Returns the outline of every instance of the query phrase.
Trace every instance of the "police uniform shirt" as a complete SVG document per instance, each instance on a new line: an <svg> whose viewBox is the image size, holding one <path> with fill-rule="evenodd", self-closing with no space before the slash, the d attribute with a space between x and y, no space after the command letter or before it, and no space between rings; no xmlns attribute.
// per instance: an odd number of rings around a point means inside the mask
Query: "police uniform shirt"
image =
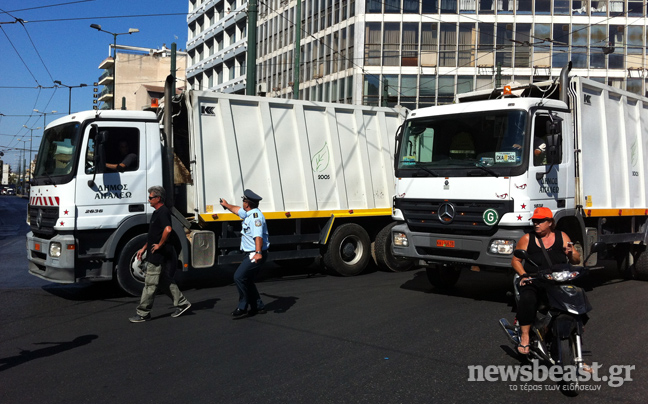
<svg viewBox="0 0 648 404"><path fill-rule="evenodd" d="M258 237L262 237L263 241L262 248L265 252L269 246L267 225L265 218L260 210L256 208L246 212L242 207L238 211L239 218L243 219L241 243L240 249L243 251L248 252L256 251L255 238Z"/></svg>

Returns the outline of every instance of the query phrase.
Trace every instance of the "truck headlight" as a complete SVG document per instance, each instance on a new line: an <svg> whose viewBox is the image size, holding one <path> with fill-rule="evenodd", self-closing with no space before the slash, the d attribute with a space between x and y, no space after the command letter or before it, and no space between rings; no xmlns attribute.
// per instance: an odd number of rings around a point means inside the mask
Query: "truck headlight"
<svg viewBox="0 0 648 404"><path fill-rule="evenodd" d="M489 247L489 251L491 254L510 255L514 252L516 242L513 240L492 240Z"/></svg>
<svg viewBox="0 0 648 404"><path fill-rule="evenodd" d="M57 258L60 257L61 253L61 244L58 242L53 242L51 243L50 244L49 253L51 257Z"/></svg>
<svg viewBox="0 0 648 404"><path fill-rule="evenodd" d="M400 246L407 247L409 243L408 242L407 236L405 233L399 232L394 232L393 234L392 232L393 240L393 244L396 246Z"/></svg>

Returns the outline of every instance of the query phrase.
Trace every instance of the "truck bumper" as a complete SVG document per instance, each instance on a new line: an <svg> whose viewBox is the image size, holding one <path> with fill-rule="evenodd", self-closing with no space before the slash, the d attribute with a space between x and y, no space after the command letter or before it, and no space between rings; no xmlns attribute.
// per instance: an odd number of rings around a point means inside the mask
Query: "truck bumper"
<svg viewBox="0 0 648 404"><path fill-rule="evenodd" d="M470 267L477 266L481 269L507 269L511 267L512 252L517 242L526 232L522 229L498 229L494 235L465 235L412 232L406 224L400 224L392 228L392 250L394 255L419 260L420 264L425 266L430 265L446 264ZM501 240L512 244L510 249L511 253L503 254L490 251L491 244L497 240ZM393 233L404 233L407 238L407 246L397 246L393 241Z"/></svg>
<svg viewBox="0 0 648 404"><path fill-rule="evenodd" d="M75 239L73 235L57 235L51 239L44 239L34 236L33 232L27 233L27 253L29 273L46 280L59 283L76 283L75 268L75 249L68 248L68 245L76 246ZM60 252L60 256L53 257L50 250L52 246L56 250L58 245Z"/></svg>

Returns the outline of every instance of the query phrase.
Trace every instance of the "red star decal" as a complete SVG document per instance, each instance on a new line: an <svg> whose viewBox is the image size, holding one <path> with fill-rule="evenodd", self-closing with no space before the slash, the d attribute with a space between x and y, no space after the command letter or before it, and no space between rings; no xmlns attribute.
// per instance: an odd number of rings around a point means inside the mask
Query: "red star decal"
<svg viewBox="0 0 648 404"><path fill-rule="evenodd" d="M65 210L64 213L66 215L68 215L68 210Z"/></svg>
<svg viewBox="0 0 648 404"><path fill-rule="evenodd" d="M517 220L520 221L522 220L522 216L520 215L518 215Z"/></svg>
<svg viewBox="0 0 648 404"><path fill-rule="evenodd" d="M521 207L522 209L526 209L526 205L524 204L522 204Z"/></svg>
<svg viewBox="0 0 648 404"><path fill-rule="evenodd" d="M64 226L64 222L62 220L60 223L61 226Z"/></svg>

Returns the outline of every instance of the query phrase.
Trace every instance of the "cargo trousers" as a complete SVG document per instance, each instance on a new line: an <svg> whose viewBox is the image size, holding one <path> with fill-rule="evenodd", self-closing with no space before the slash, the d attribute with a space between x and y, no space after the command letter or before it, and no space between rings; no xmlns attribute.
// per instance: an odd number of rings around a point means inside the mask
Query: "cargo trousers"
<svg viewBox="0 0 648 404"><path fill-rule="evenodd" d="M171 265L167 263L156 265L146 262L146 268L145 283L140 302L137 308L137 314L143 317L147 316L151 311L156 294L160 290L171 298L175 307L184 306L189 302L182 293L173 278L173 274L169 270Z"/></svg>

